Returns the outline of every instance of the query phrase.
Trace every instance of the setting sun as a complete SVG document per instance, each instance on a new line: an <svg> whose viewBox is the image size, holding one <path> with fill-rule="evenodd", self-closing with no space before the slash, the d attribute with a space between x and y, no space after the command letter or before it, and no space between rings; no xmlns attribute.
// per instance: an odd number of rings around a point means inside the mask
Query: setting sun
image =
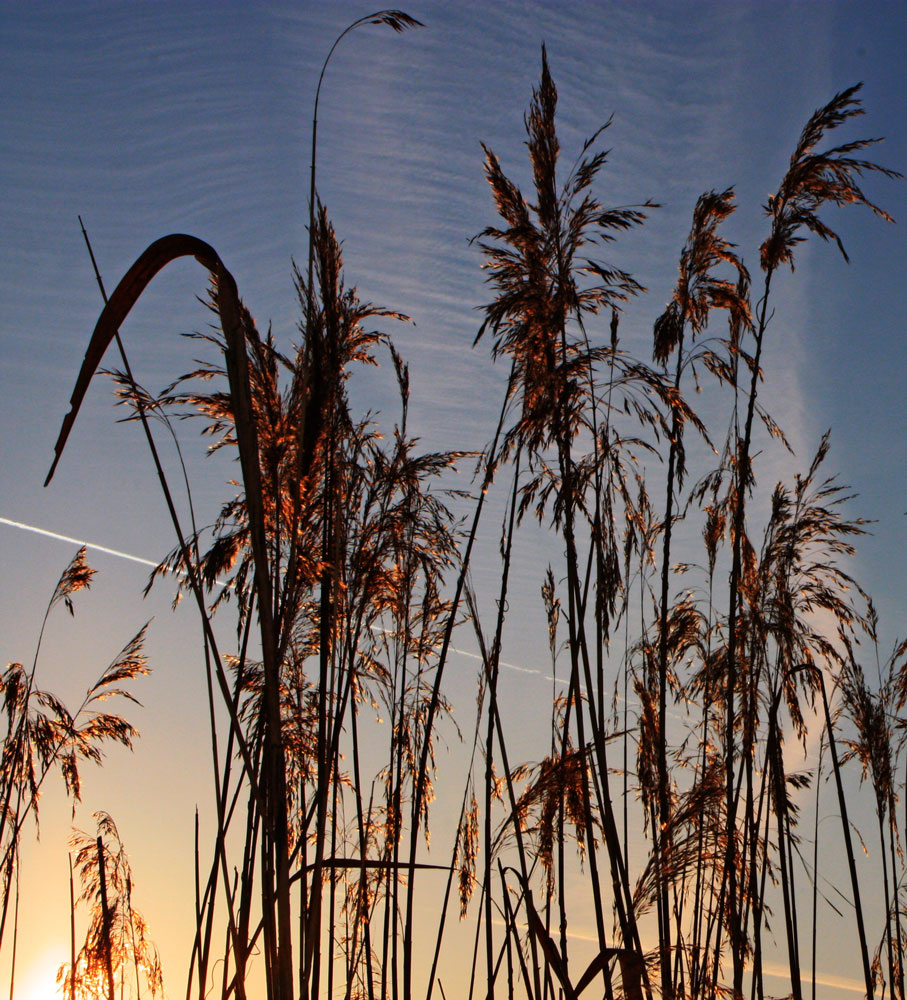
<svg viewBox="0 0 907 1000"><path fill-rule="evenodd" d="M15 984L15 1000L60 1000L62 995L56 982L56 975L64 956L68 950L68 945L62 944L55 948L47 947L35 957L29 966L22 971Z"/></svg>
<svg viewBox="0 0 907 1000"><path fill-rule="evenodd" d="M904 3L629 0L418 0L365 14L364 0L6 2L0 24L0 669L0 1000L304 1000L710 1000L716 996L907 1000L907 650L905 361L907 154Z"/></svg>

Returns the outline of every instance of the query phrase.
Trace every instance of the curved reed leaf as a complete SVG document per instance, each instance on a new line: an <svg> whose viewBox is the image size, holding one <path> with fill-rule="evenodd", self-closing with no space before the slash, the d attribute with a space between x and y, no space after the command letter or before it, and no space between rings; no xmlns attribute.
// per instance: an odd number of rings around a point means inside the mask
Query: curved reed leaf
<svg viewBox="0 0 907 1000"><path fill-rule="evenodd" d="M193 256L214 274L220 269L235 291L235 283L214 249L202 240L187 234L172 234L156 240L139 257L118 284L97 322L86 352L70 401L70 409L64 418L54 449L55 457L44 483L45 487L50 483L91 380L97 370L106 351L130 311L156 274L172 261L185 256Z"/></svg>

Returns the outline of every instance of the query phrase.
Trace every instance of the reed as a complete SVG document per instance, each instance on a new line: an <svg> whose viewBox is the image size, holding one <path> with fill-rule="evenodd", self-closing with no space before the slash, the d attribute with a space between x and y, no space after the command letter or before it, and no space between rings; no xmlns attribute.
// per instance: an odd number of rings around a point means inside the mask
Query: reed
<svg viewBox="0 0 907 1000"><path fill-rule="evenodd" d="M824 699L824 739L835 775L868 996L876 989L840 771L856 755L875 791L885 913L876 963L894 997L904 997L901 831L895 815L898 761L894 718L907 693L903 643L872 692L853 652L858 632L876 633L876 615L845 567L865 523L844 513L851 495L822 471L830 445L826 435L806 472L773 488L764 526L753 525L758 418L771 438L784 438L759 398L774 279L809 233L844 246L820 215L827 205L861 204L888 220L857 184L862 175L898 175L856 155L876 140L847 141L817 153L825 136L861 113L856 87L841 92L809 119L767 212L769 233L759 250L762 290L753 306L745 258L724 234L735 206L733 189L705 191L695 206L671 300L654 324L654 367L629 355L617 339L620 312L638 309L644 290L628 271L598 258L658 207L652 202L606 209L595 192L608 161L597 130L565 172L557 129L557 93L545 49L525 120L532 192L525 196L487 146L484 169L498 219L476 237L491 291L477 334L509 368L497 426L483 452L422 453L409 424L409 370L383 327L406 316L361 300L345 278L340 242L315 188L317 99L312 137L309 250L305 274L297 270L301 342L289 352L259 332L218 252L195 237L174 234L149 246L117 286L96 325L56 446L56 467L91 379L126 315L159 270L180 256L194 256L208 272L216 331L200 338L210 357L156 396L139 388L125 359L119 391L150 434L148 419L195 415L212 447L236 453L242 478L207 535L179 510L154 453L177 541L156 575L172 570L198 605L205 637L217 830L208 846L196 832L196 925L186 999L220 994L409 1000L439 990L449 906L474 923L469 995L572 999L596 990L609 1000L765 996L769 912L788 963L791 996L802 997L801 793L817 777L790 769L792 747L806 743L816 697ZM516 760L501 689L514 556L532 519L555 535L563 558L540 581L552 672L562 678L535 760ZM4 918L23 806L29 810L32 679L21 667L4 676L11 757L4 756ZM450 731L445 668L464 617L480 648L477 709L465 774L439 780L437 750ZM713 436L687 400L692 374L704 369L715 378L696 383L730 413L718 468L689 486L688 429L708 447ZM482 607L468 579L474 546L483 542L486 495L502 490L501 564L493 608ZM400 411L390 427L353 411L348 381L380 358L394 374ZM432 799L456 785L460 809L441 857L428 851ZM133 941L112 952L118 971L132 955L135 994L159 984L133 913ZM235 600L236 650L221 654L210 622ZM678 538L702 530L703 566L671 567ZM445 477L468 457L477 458L474 496L450 495ZM47 765L92 754L74 720ZM79 955L62 978L72 999L92 994ZM380 11L349 25L384 24L398 30L418 23L400 11ZM445 882L430 930L420 926L429 878ZM581 957L572 930L592 913L593 954ZM123 907L119 861L108 862L114 919ZM111 820L103 860L122 856ZM87 840L76 857L84 879L92 875ZM416 981L419 950L432 956L426 981ZM454 501L473 505L464 527L453 514ZM827 697L826 677L841 706L837 719ZM59 601L83 579L77 566ZM129 729L84 736L128 739Z"/></svg>
<svg viewBox="0 0 907 1000"><path fill-rule="evenodd" d="M86 563L84 547L79 550L59 578L44 615L31 665L27 670L21 663L9 663L0 678L5 729L0 760L0 933L2 943L11 897L18 903L20 846L24 827L30 816L37 827L40 797L46 780L54 772L58 772L74 805L80 800L82 784L80 765L86 762L101 765L109 743L131 747L137 731L123 716L103 709L101 703L112 697L138 703L128 683L149 672L143 650L146 626L134 636L88 689L81 703L73 711L58 697L35 684L42 642L51 612L61 604L74 614L73 594L88 588L95 571ZM13 941L13 964L17 946Z"/></svg>
<svg viewBox="0 0 907 1000"><path fill-rule="evenodd" d="M64 997L105 996L110 1000L124 990L126 977L132 977L136 997L142 997L142 986L153 997L163 993L162 969L157 949L150 937L145 919L133 904L134 885L129 861L113 819L105 812L94 813L97 826L96 837L77 830L70 841L75 854L73 864L79 875L82 889L78 902L91 903L91 914L84 944L70 965L61 965L57 975Z"/></svg>

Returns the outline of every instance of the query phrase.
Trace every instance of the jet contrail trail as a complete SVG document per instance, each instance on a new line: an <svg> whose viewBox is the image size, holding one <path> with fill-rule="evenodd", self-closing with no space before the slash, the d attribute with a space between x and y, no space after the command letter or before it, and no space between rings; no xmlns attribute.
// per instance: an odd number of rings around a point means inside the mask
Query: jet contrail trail
<svg viewBox="0 0 907 1000"><path fill-rule="evenodd" d="M21 522L0 517L0 523L21 530L26 531L59 541L73 544L129 561L153 568L160 565L156 562L104 546L88 542ZM554 681L554 678L537 670L502 661L499 665L514 672L530 674L538 676L545 680ZM472 659L483 660L481 655L454 647L450 647L458 654ZM227 586L221 580L216 582L221 586ZM559 683L565 683L564 679L558 678Z"/></svg>
<svg viewBox="0 0 907 1000"><path fill-rule="evenodd" d="M24 523L0 517L0 523L22 530L41 535L55 540L82 546L92 550L154 568L159 564L154 561L142 558L104 546L84 541Z"/></svg>
<svg viewBox="0 0 907 1000"><path fill-rule="evenodd" d="M0 523L22 530L41 535L56 540L81 546L94 551L106 554L152 568L157 568L159 562L143 558L98 544L88 542L21 522L16 521L0 516ZM214 582L223 589L229 585L225 582L219 579ZM185 576L185 571L177 570L175 575L181 577Z"/></svg>

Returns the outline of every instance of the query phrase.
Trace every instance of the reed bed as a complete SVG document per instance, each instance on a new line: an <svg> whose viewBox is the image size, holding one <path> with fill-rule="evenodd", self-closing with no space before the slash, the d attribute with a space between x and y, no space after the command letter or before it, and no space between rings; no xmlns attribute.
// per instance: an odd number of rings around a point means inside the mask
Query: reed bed
<svg viewBox="0 0 907 1000"><path fill-rule="evenodd" d="M196 926L186 997L352 998L479 997L650 999L769 996L765 965L782 953L796 1000L815 982L815 933L821 910L817 834L800 823L808 795L822 802L830 763L851 883L837 904L859 943L866 995L904 997L903 825L897 814L907 670L907 642L898 646L868 682L861 641L877 646L878 616L847 568L865 523L849 515L851 494L827 472L829 436L793 481L760 485L755 441L784 435L762 404L762 362L776 345L773 282L811 235L846 249L825 218L828 206L860 205L891 221L861 190L862 178L900 176L862 156L877 140L828 141L862 112L858 86L840 92L809 117L765 214L767 235L751 261L722 234L736 206L734 190L706 190L694 207L672 297L653 327L652 362L630 356L620 344L620 319L646 291L615 263L621 234L645 224L656 204L604 208L597 193L607 161L599 128L564 172L556 125L557 93L543 47L541 73L525 118L532 189L525 195L508 176L504 160L486 147L485 172L498 218L475 237L490 288L476 340L509 367L498 421L482 454L422 452L409 420L409 371L385 329L403 314L362 301L345 279L340 243L316 191L313 125L308 266L295 274L301 315L297 345L287 351L257 329L217 251L193 236L165 236L142 254L108 299L94 332L55 451L57 464L89 383L126 315L158 271L179 256L194 256L207 271L215 332L200 337L211 358L155 396L135 384L122 343L118 392L147 432L177 540L157 572L175 573L201 614L208 685L216 831L197 840ZM16 843L45 771L60 767L72 793L79 791L74 763L101 739L129 740L129 724L98 715L87 731L15 664L2 678L8 726L3 755L3 930L15 880ZM60 979L68 998L159 992L160 968L130 894L129 869L112 819L99 816L99 839L82 834L75 863L96 913L85 945ZM562 562L537 573L552 668L561 679L534 759L516 759L499 688L512 596L514 554L533 520L556 537ZM242 480L207 531L179 509L156 451L149 418L169 421L191 414L201 421L210 447L236 452ZM456 633L481 650L474 728L460 730L470 756L466 773L443 774L437 748L455 734L444 680ZM854 758L874 793L884 912L864 913L860 897L880 890L858 876L841 776ZM383 362L395 373L400 410L389 429L351 409L347 383L357 368ZM470 579L472 551L499 531L482 516L489 494L501 497L500 570L493 603L481 604ZM466 924L473 947L457 956L461 980L442 979L452 920ZM457 820L438 849L427 846L436 794ZM142 670L138 638L95 692ZM723 426L706 427L691 403L696 385L727 415ZM476 467L472 497L445 492L447 472ZM796 745L821 745L819 769L793 770ZM381 11L352 25L417 26L401 11ZM221 651L210 622L234 614L235 644ZM677 539L702 546L699 565L676 566ZM712 468L691 482L688 449L712 456ZM81 562L65 573L52 605L80 586ZM593 926L591 957L577 946L571 929Z"/></svg>

